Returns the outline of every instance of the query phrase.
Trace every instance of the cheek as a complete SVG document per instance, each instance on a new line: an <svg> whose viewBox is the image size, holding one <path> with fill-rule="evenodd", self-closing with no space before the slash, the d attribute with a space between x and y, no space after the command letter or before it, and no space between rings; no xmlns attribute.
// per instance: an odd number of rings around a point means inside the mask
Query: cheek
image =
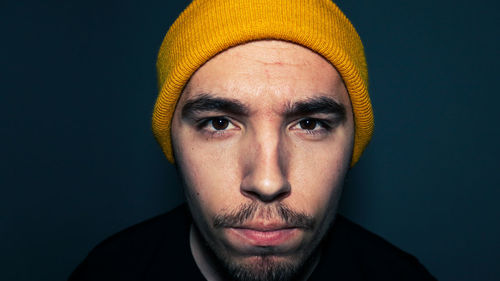
<svg viewBox="0 0 500 281"><path fill-rule="evenodd" d="M293 152L290 157L289 178L292 188L292 192L294 196L290 196L290 204L295 207L311 214L315 214L321 216L326 212L334 211L341 194L343 186L344 178L349 166L349 160L351 155L348 142L342 142L333 143L318 143L311 145L294 145Z"/></svg>
<svg viewBox="0 0 500 281"><path fill-rule="evenodd" d="M223 145L215 145L209 142L203 143L192 137L187 136L182 139L181 145L176 149L176 162L178 163L185 186L187 199L192 204L196 204L206 217L210 217L220 212L225 209L232 209L241 199L239 195L240 177L240 173L238 167L238 155L227 144Z"/></svg>

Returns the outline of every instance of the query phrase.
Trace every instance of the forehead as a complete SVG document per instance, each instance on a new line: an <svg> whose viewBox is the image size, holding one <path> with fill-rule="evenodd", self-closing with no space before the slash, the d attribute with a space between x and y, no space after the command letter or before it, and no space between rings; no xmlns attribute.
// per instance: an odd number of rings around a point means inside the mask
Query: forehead
<svg viewBox="0 0 500 281"><path fill-rule="evenodd" d="M320 55L302 46L288 42L273 40L251 42L231 48L219 54L208 61L194 73L181 97L181 102L199 94L208 94L225 98L237 99L250 106L255 105L257 109L266 104L271 104L275 107L284 106L295 101L322 96L329 96L342 103L350 105L349 98L341 77L335 68Z"/></svg>

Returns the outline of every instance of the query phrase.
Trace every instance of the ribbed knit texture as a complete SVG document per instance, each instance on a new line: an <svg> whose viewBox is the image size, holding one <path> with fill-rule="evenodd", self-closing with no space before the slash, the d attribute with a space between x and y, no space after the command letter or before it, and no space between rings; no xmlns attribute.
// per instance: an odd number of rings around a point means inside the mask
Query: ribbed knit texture
<svg viewBox="0 0 500 281"><path fill-rule="evenodd" d="M158 54L157 69L159 87L160 91L154 108L152 126L154 134L169 161L174 162L170 133L172 116L178 99L185 85L193 73L208 60L220 52L234 46L254 40L273 39L289 41L306 47L320 54L334 65L342 77L348 90L353 108L355 123L355 136L351 167L356 163L371 138L374 125L373 115L368 90L368 75L363 45L356 31L349 21L336 5L329 0L194 0L181 14L167 32Z"/></svg>

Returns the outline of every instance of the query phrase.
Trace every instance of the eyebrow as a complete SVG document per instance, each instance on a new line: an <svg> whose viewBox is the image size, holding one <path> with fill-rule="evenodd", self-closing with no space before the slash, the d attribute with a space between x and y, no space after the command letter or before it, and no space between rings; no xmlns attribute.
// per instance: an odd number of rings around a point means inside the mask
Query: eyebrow
<svg viewBox="0 0 500 281"><path fill-rule="evenodd" d="M309 98L303 101L299 101L292 104L288 104L284 112L284 115L289 118L302 116L314 114L336 114L339 121L344 121L346 118L346 109L344 105L340 103L329 97L323 96L319 97Z"/></svg>
<svg viewBox="0 0 500 281"><path fill-rule="evenodd" d="M248 116L250 111L248 107L240 101L232 99L218 97L205 93L199 95L194 98L187 101L182 108L182 118L192 118L195 114L205 112L222 112L239 116ZM346 110L344 105L337 102L332 98L324 96L320 96L288 104L283 112L283 115L290 118L315 114L336 114L339 121L344 121L346 118Z"/></svg>
<svg viewBox="0 0 500 281"><path fill-rule="evenodd" d="M215 97L211 94L203 93L192 99L187 101L182 108L182 118L189 118L197 113L208 112L222 112L240 116L249 116L249 110L247 106L237 100L225 98Z"/></svg>

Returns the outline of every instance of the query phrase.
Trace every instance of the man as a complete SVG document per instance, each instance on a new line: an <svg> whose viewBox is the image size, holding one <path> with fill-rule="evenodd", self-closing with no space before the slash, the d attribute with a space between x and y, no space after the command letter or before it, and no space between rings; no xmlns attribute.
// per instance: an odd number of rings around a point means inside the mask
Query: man
<svg viewBox="0 0 500 281"><path fill-rule="evenodd" d="M367 89L368 79L363 47L356 32L348 20L330 0L194 0L169 29L160 50L157 64L160 90L153 116L153 130L168 159L176 165L184 185L187 205L121 232L97 246L71 276L70 280L379 280L435 280L417 260L374 235L336 214L337 207L346 173L358 160L372 135L373 117Z"/></svg>

